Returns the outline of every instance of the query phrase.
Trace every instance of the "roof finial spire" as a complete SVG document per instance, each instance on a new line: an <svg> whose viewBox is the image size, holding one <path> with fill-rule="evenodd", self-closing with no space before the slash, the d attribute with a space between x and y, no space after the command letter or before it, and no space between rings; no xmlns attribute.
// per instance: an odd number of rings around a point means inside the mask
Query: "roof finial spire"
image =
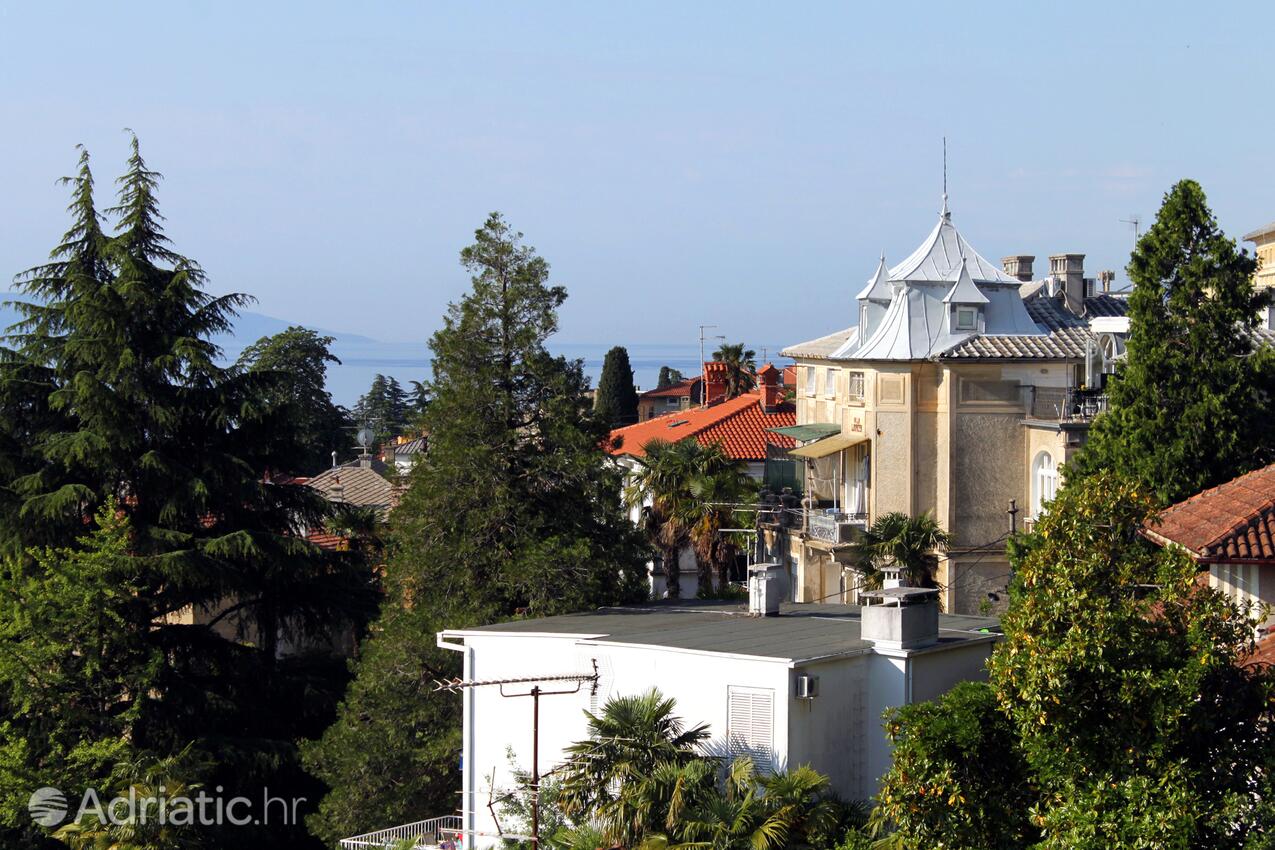
<svg viewBox="0 0 1275 850"><path fill-rule="evenodd" d="M948 204L947 181L947 166L946 143L946 137L942 136L943 164L943 185L942 206L941 215L945 218L950 217L950 212Z"/></svg>

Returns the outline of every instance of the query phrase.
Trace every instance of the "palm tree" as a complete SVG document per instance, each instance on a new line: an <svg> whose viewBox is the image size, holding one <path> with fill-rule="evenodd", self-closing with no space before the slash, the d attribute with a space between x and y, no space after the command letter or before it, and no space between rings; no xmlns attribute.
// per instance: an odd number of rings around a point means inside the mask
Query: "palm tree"
<svg viewBox="0 0 1275 850"><path fill-rule="evenodd" d="M585 814L595 819L609 840L630 848L648 832L663 827L668 809L660 802L678 792L685 794L684 784L669 774L701 758L696 748L710 736L705 724L686 729L681 719L673 714L674 701L653 689L641 695L612 697L598 714L587 714L589 738L567 748L568 759L562 767L559 804L566 815L577 820ZM685 781L695 779L687 774Z"/></svg>
<svg viewBox="0 0 1275 850"><path fill-rule="evenodd" d="M723 343L712 355L714 360L727 364L725 379L726 385L726 399L731 399L750 391L756 387L756 374L755 352L747 348L741 343Z"/></svg>
<svg viewBox="0 0 1275 850"><path fill-rule="evenodd" d="M695 513L688 517L690 539L700 568L700 588L706 592L712 588L712 571L716 571L719 591L728 586L730 569L735 562L740 547L735 535L722 531L747 521L732 506L754 502L758 486L748 474L746 464L728 456L719 443L704 448L697 459L696 474L689 484L693 499L688 507Z"/></svg>
<svg viewBox="0 0 1275 850"><path fill-rule="evenodd" d="M139 812L130 812L121 818L103 820L89 812L81 820L62 826L53 836L73 850L185 850L202 845L194 825L174 823L156 816L156 809L153 805L147 818L147 807L141 806ZM138 800L163 800L171 802L180 798L194 798L201 785L188 783L180 776L198 769L188 747L176 755L163 757L139 755L132 760L116 763L112 771L110 784L111 796L129 798L131 793Z"/></svg>
<svg viewBox="0 0 1275 850"><path fill-rule="evenodd" d="M863 538L854 548L864 573L870 577L886 569L898 569L905 586L936 588L937 552L946 550L953 540L928 511L913 518L899 511L881 515L865 532Z"/></svg>
<svg viewBox="0 0 1275 850"><path fill-rule="evenodd" d="M690 482L694 475L699 447L693 439L673 443L656 439L644 445L644 457L639 459L637 468L630 477L626 492L626 502L631 507L641 507L641 525L649 541L660 553L664 565L668 595L674 599L680 596L680 553L690 540L687 519L692 513L690 506Z"/></svg>
<svg viewBox="0 0 1275 850"><path fill-rule="evenodd" d="M787 848L834 846L851 827L861 826L864 821L863 807L847 806L831 794L829 778L804 765L789 772L779 772L769 776L760 775L752 759L743 756L732 763L725 777L723 789L700 795L700 802L675 816L670 809L667 830L650 836L643 844L643 850L776 850Z"/></svg>

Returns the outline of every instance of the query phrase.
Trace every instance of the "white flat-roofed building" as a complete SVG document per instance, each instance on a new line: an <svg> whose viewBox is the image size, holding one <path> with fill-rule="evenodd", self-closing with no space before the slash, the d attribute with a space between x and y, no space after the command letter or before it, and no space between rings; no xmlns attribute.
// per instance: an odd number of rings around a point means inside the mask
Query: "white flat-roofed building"
<svg viewBox="0 0 1275 850"><path fill-rule="evenodd" d="M861 606L783 603L777 616L750 616L746 606L719 602L673 601L442 632L438 644L464 654L464 680L483 683L545 676L544 680L464 687L461 831L465 848L499 844L499 828L487 804L515 788L514 769L531 772L533 700L519 696L538 683L546 693L539 699L539 768L542 774L562 764L566 747L587 737L586 711L596 711L612 696L640 694L654 688L676 700L676 713L687 725L708 724L711 735L708 751L725 756L747 753L770 770L808 764L829 776L836 791L846 799L868 799L889 765L890 750L881 725L885 709L936 697L960 681L985 679L985 662L999 636L995 619L939 615L936 592L904 588L886 591L865 621ZM573 691L577 684L548 677L592 674L598 671L597 689L585 680L576 692L549 696L550 691Z"/></svg>

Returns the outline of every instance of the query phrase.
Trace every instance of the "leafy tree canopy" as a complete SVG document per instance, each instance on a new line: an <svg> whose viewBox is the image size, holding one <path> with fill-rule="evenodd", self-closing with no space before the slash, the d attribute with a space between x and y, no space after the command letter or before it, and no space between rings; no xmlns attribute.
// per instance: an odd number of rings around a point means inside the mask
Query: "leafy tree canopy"
<svg viewBox="0 0 1275 850"><path fill-rule="evenodd" d="M666 389L686 379L681 371L667 366L661 366L658 374L657 383L657 389Z"/></svg>
<svg viewBox="0 0 1275 850"><path fill-rule="evenodd" d="M1275 393L1275 352L1268 346L1255 350L1253 332L1260 306L1270 295L1254 292L1253 277L1256 263L1221 232L1198 183L1183 179L1167 193L1156 220L1134 249L1127 272L1135 287L1129 298L1130 331L1126 356L1109 385L1110 409L1093 423L1087 444L1067 476L1073 480L1109 469L1143 484L1165 506L1275 460L1271 422Z"/></svg>
<svg viewBox="0 0 1275 850"><path fill-rule="evenodd" d="M332 451L345 454L353 444L353 422L348 411L334 403L326 388L327 366L341 361L329 351L334 338L303 327L294 326L272 336L263 337L242 352L238 362L240 367L252 371L271 374L276 380L264 402L282 408L293 423L305 451L298 469L284 471L300 474L311 474L330 466Z"/></svg>
<svg viewBox="0 0 1275 850"><path fill-rule="evenodd" d="M644 546L622 510L619 473L602 453L609 426L593 414L580 362L549 355L544 343L557 328L557 312L566 291L549 283L549 267L498 214L492 214L460 257L471 276L471 290L449 308L442 328L432 337L433 377L424 422L430 441L429 451L408 476L408 489L393 514L387 571L389 594L380 620L356 667L356 678L336 724L307 752L308 763L332 788L312 826L329 840L392 824L431 817L454 809L454 766L458 702L452 695L421 692L430 679L459 673L458 655L433 648L433 633L518 616L541 616L636 600L645 596Z"/></svg>
<svg viewBox="0 0 1275 850"><path fill-rule="evenodd" d="M322 522L327 503L307 488L267 482L268 471L297 469L307 447L284 409L270 401L283 393L277 373L222 367L212 336L227 331L246 295L209 296L200 266L174 251L163 231L156 193L160 176L146 165L135 138L115 206L100 214L87 152L71 179L70 227L47 262L18 276L21 320L0 357L0 550L13 561L0 576L0 599L20 599L32 618L24 651L61 666L47 671L42 694L15 675L0 678L0 744L6 776L40 776L65 764L67 788L86 787L114 754L95 746L126 722L128 744L162 758L189 747L210 758L206 779L251 796L267 786L278 795L313 796L313 783L298 770L295 739L326 719L344 671L329 657L282 659L283 643L328 639L333 629L358 628L375 602L374 586L365 563L306 544L302 527ZM257 842L283 848L307 843L298 829L241 828L232 844L216 830L201 830L201 839L215 847ZM98 594L104 609L84 622L111 631L112 660L98 658L106 645L53 615L60 603L85 613L90 605L78 592ZM0 823L23 822L27 831L0 836L5 846L30 846L35 839L21 808L0 813ZM89 562L60 549L84 534L96 516L106 538L83 543ZM128 523L126 551L116 545L104 508ZM116 598L88 573L102 570L129 598ZM35 707L40 700L69 707L42 715ZM132 707L110 702L126 691ZM60 655L73 642L84 655Z"/></svg>
<svg viewBox="0 0 1275 850"><path fill-rule="evenodd" d="M1269 731L1275 675L1243 663L1254 647L1254 618L1219 592L1199 584L1195 564L1183 552L1156 549L1136 533L1155 513L1155 497L1144 488L1103 472L1064 490L1033 530L1013 548L1015 575L1010 608L1001 622L1006 636L989 663L994 704L972 691L947 698L933 709L912 708L895 715L890 734L904 746L905 760L885 782L880 800L905 846L979 847L978 818L1013 848L1040 834L1039 848L1267 847L1271 838L1275 743ZM958 794L947 817L940 817L932 794ZM923 727L946 709L954 722Z"/></svg>

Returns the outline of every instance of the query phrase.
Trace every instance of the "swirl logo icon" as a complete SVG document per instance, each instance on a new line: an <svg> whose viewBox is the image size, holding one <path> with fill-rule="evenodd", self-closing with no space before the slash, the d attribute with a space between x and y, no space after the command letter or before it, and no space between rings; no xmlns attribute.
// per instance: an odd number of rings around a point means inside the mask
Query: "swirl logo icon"
<svg viewBox="0 0 1275 850"><path fill-rule="evenodd" d="M67 814L67 801L65 795L58 789L50 787L44 787L35 791L31 796L28 803L28 809L35 823L45 827L51 827L60 824L65 818Z"/></svg>

